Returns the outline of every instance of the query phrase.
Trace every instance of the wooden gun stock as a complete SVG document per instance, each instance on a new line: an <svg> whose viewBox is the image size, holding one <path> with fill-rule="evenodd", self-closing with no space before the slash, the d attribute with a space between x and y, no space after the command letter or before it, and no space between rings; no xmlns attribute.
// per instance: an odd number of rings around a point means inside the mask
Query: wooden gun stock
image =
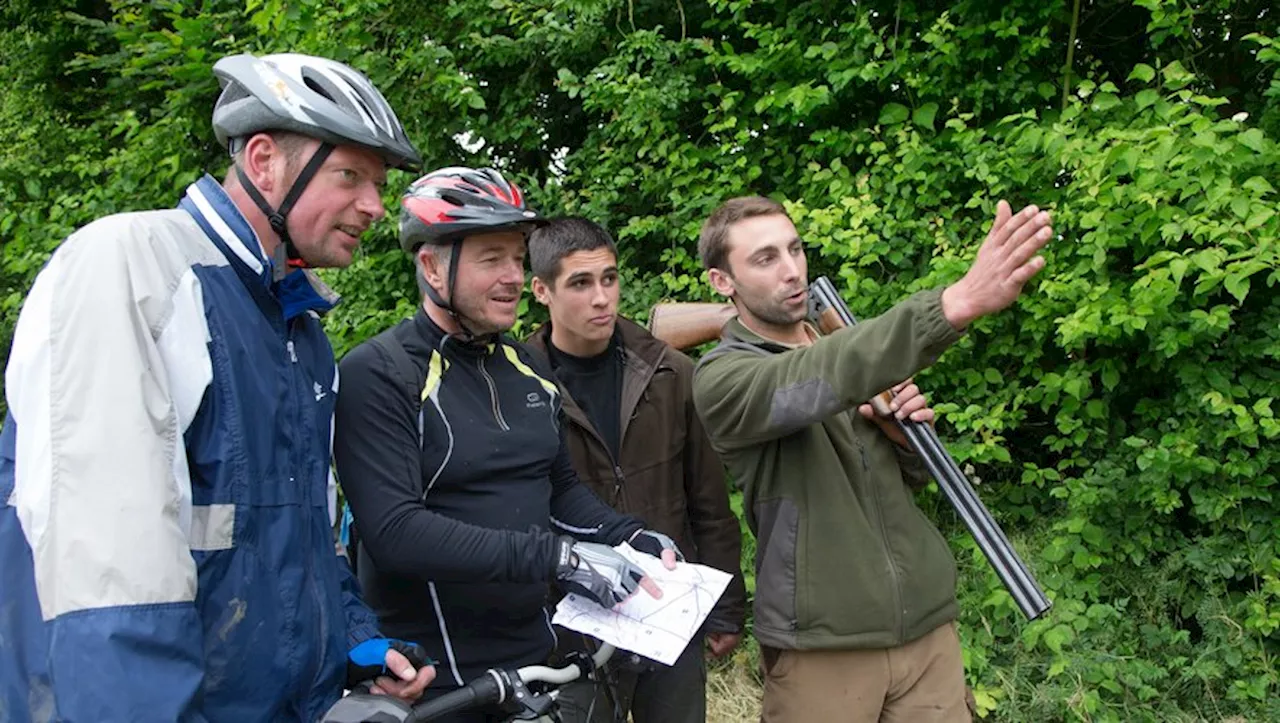
<svg viewBox="0 0 1280 723"><path fill-rule="evenodd" d="M656 304L651 310L647 328L655 337L680 350L688 349L719 338L723 325L737 313L732 303L688 302L668 302Z"/></svg>

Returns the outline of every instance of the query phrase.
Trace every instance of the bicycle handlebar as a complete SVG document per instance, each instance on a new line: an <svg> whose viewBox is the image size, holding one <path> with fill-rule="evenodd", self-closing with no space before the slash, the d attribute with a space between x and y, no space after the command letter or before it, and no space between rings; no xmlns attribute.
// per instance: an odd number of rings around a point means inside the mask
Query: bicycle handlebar
<svg viewBox="0 0 1280 723"><path fill-rule="evenodd" d="M537 682L543 682L558 685L562 685L573 681L590 671L582 671L577 664L570 664L559 668L537 665L527 666L517 670L516 674L524 683ZM616 648L610 643L601 643L601 647L591 657L593 668L602 667L612 656ZM572 673L574 668L578 669L577 674Z"/></svg>
<svg viewBox="0 0 1280 723"><path fill-rule="evenodd" d="M529 683L540 682L561 685L571 682L589 673L576 662L559 668L537 665L523 667L515 671L492 669L462 688L430 701L415 706L406 723L424 723L449 714L493 704L501 704L512 698L528 695L526 687ZM591 658L593 668L598 668L608 661L615 649L611 644L603 643L600 648Z"/></svg>
<svg viewBox="0 0 1280 723"><path fill-rule="evenodd" d="M427 723L448 714L516 700L522 703L532 703L535 696L528 690L527 684L537 682L559 685L567 684L604 665L616 651L613 645L603 643L588 663L574 662L558 668L540 665L527 666L516 670L504 669L489 669L485 674L463 687L426 702L415 705L410 709L402 703L384 696L354 696L342 699L326 714L322 723L337 723L347 721L382 721L410 723ZM403 715L390 711L391 706L403 711ZM542 705L549 705L544 699Z"/></svg>
<svg viewBox="0 0 1280 723"><path fill-rule="evenodd" d="M506 681L501 681L502 674L494 670L489 670L482 677L459 689L427 702L414 706L405 723L421 723L442 717L447 714L477 708L494 703L501 703L505 697Z"/></svg>

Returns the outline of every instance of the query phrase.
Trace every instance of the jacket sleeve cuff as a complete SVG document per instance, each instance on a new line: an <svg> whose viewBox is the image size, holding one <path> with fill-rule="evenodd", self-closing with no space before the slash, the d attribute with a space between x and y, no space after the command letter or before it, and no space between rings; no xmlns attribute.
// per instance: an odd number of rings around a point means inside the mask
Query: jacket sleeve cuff
<svg viewBox="0 0 1280 723"><path fill-rule="evenodd" d="M353 649L365 641L376 638L383 637L375 625L363 624L348 629L347 638L347 647L348 651Z"/></svg>
<svg viewBox="0 0 1280 723"><path fill-rule="evenodd" d="M957 330L947 319L942 308L942 294L945 288L939 288L918 292L915 296L924 306L928 313L929 317L926 323L925 336L930 356L935 360L949 347L965 335L966 330Z"/></svg>
<svg viewBox="0 0 1280 723"><path fill-rule="evenodd" d="M707 619L704 624L704 631L707 633L724 633L735 634L743 632L743 625L740 623L735 623L725 617L717 615L713 613Z"/></svg>
<svg viewBox="0 0 1280 723"><path fill-rule="evenodd" d="M637 532L645 528L644 523L638 519L627 516L627 522L619 527L621 531L618 538L608 543L613 546L617 546L624 542L628 542Z"/></svg>

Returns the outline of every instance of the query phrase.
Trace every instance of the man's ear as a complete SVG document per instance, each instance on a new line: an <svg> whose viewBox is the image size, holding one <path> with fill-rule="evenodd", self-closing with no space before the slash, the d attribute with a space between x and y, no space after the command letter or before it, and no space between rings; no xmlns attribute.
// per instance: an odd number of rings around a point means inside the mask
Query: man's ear
<svg viewBox="0 0 1280 723"><path fill-rule="evenodd" d="M284 173L287 165L283 150L269 133L257 133L246 141L242 156L241 167L244 173L258 190L265 195L271 194L284 180Z"/></svg>
<svg viewBox="0 0 1280 723"><path fill-rule="evenodd" d="M721 295L727 297L732 298L736 290L733 278L728 272L718 268L710 268L707 273L708 280L712 287Z"/></svg>
<svg viewBox="0 0 1280 723"><path fill-rule="evenodd" d="M428 284L442 294L446 286L447 267L429 245L424 244L417 249L417 258L421 267L423 277Z"/></svg>
<svg viewBox="0 0 1280 723"><path fill-rule="evenodd" d="M536 300L541 304L545 306L549 305L551 293L551 287L547 284L538 276L533 276L531 280L531 289Z"/></svg>

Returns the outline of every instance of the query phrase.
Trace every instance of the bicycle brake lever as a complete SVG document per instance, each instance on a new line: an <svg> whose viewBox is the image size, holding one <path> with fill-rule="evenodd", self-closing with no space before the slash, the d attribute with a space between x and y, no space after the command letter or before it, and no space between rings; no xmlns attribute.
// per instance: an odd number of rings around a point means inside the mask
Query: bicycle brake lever
<svg viewBox="0 0 1280 723"><path fill-rule="evenodd" d="M555 702L553 697L548 694L534 694L519 677L514 675L508 680L511 686L510 697L506 703L514 714L514 720L537 720L545 716L552 708Z"/></svg>

